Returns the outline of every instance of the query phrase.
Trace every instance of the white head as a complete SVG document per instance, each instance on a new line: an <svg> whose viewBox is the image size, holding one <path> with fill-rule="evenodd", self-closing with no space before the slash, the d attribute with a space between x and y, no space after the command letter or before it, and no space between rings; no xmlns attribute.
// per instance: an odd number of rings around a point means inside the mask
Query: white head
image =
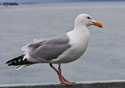
<svg viewBox="0 0 125 88"><path fill-rule="evenodd" d="M75 20L75 27L84 26L89 27L87 26L94 25L102 28L103 27L101 23L95 21L90 15L86 14L81 14L77 16Z"/></svg>

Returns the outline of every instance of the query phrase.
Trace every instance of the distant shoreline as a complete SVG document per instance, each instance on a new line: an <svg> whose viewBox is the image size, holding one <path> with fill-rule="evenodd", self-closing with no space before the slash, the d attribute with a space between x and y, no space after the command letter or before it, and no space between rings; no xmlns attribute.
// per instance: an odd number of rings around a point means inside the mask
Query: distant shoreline
<svg viewBox="0 0 125 88"><path fill-rule="evenodd" d="M90 2L90 3L93 3L93 2L125 2L125 1L122 0L119 0L119 1L115 0L104 1L104 0L100 1L99 0L95 0L95 1L91 0L90 1L87 1L87 0L84 1L71 1L71 2L70 1L58 1L58 2L57 1L52 2L51 0L50 2L17 2L19 5L26 5L26 4L32 5L32 4L51 4L52 3L53 4L59 3L60 4L60 3L80 3L81 2L81 3L84 3L84 2ZM0 2L0 5L3 5L4 2ZM16 2L16 1L15 2Z"/></svg>

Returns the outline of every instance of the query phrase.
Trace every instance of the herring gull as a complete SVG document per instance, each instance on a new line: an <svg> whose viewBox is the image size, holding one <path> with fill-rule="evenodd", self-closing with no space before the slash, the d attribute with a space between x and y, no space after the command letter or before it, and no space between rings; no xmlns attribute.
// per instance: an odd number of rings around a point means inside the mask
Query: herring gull
<svg viewBox="0 0 125 88"><path fill-rule="evenodd" d="M74 25L74 29L73 30L59 36L54 37L49 39L41 40L38 41L31 44L29 44L23 47L22 49L24 52L25 53L17 57L6 62L7 65L8 63L8 66L18 66L16 67L20 68L34 64L41 63L48 63L52 69L53 68L55 70L61 83L63 84L70 85L74 84L74 82L71 82L65 79L62 74L61 71L61 64L66 63L72 62L78 59L86 51L88 44L90 33L88 29L88 26L93 25L97 26L102 28L103 27L101 23L95 21L90 15L86 14L81 14L76 17ZM53 66L53 64L58 64L58 69Z"/></svg>

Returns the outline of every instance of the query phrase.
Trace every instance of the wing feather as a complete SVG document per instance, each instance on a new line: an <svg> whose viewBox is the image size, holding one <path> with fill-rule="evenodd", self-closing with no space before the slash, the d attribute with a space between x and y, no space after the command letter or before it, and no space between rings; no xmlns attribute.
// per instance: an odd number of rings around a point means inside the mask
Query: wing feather
<svg viewBox="0 0 125 88"><path fill-rule="evenodd" d="M58 56L59 56L65 51L72 46L69 44L69 39L67 35L65 33L64 35L50 39L43 42L41 46L37 47L36 49L29 53L29 54L32 59L30 59L28 60L34 61L38 61L42 60L43 61L47 61L58 58ZM33 60L34 59L36 60Z"/></svg>

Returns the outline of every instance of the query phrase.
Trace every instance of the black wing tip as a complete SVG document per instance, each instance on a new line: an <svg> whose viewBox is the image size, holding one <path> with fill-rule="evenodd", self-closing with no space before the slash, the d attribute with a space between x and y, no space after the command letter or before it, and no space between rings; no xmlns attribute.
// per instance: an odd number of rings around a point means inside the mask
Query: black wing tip
<svg viewBox="0 0 125 88"><path fill-rule="evenodd" d="M11 66L11 60L7 61L4 63L7 64L9 66Z"/></svg>
<svg viewBox="0 0 125 88"><path fill-rule="evenodd" d="M8 64L8 66L16 66L21 65L34 64L34 62L31 62L26 59L26 57L24 60L24 55L20 55L22 56L19 56L13 59L7 61L6 64Z"/></svg>
<svg viewBox="0 0 125 88"><path fill-rule="evenodd" d="M13 59L6 61L5 64L9 65L7 66L12 66L13 64L13 66L18 64L15 64L15 61L19 59L24 57L24 55L21 55Z"/></svg>
<svg viewBox="0 0 125 88"><path fill-rule="evenodd" d="M14 66L13 62L8 61L5 63L9 66Z"/></svg>
<svg viewBox="0 0 125 88"><path fill-rule="evenodd" d="M5 64L8 64L9 62L10 61L6 61Z"/></svg>
<svg viewBox="0 0 125 88"><path fill-rule="evenodd" d="M10 60L8 61L6 61L5 64L8 64L12 61Z"/></svg>
<svg viewBox="0 0 125 88"><path fill-rule="evenodd" d="M8 66L12 66L13 65L13 61L11 60L7 61L4 63L8 65Z"/></svg>

